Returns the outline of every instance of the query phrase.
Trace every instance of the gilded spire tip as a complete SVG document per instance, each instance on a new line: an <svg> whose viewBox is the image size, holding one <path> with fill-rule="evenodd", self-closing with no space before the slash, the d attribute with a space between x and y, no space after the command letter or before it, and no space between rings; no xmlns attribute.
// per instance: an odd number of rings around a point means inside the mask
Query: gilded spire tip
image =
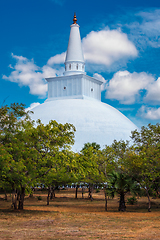
<svg viewBox="0 0 160 240"><path fill-rule="evenodd" d="M75 14L74 12L73 24L77 24L76 12Z"/></svg>

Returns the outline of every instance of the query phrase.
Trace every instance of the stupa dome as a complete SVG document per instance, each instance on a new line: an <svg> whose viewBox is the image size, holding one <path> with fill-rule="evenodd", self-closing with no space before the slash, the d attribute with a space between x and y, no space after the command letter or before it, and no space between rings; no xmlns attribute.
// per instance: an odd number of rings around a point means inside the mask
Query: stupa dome
<svg viewBox="0 0 160 240"><path fill-rule="evenodd" d="M137 127L132 122L116 109L107 104L101 102L101 87L102 81L88 76L85 73L85 66L81 44L79 25L75 22L78 22L75 15L71 27L69 41L65 63L65 69L64 76L59 77L47 78L48 84L48 98L44 103L39 105L31 110L35 113L30 117L34 120L40 119L45 124L49 123L50 120L55 120L59 123L70 123L74 125L76 129L74 146L72 147L73 151L80 151L83 147L85 143L90 142L90 143L95 142L103 148L106 145L111 145L114 139L118 141L121 140L130 140L131 131L134 131Z"/></svg>
<svg viewBox="0 0 160 240"><path fill-rule="evenodd" d="M33 109L34 113L31 118L35 120L40 119L46 125L51 119L55 120L59 123L72 123L76 128L75 139L75 143L73 147L72 146L73 151L80 151L85 143L90 142L90 143L95 142L101 145L101 149L106 145L111 145L114 139L119 140L129 140L129 136L131 135L131 131L135 130L136 126L126 117L120 112L116 109L109 105L94 99L93 100L85 98L83 99L69 99L61 100L47 101Z"/></svg>

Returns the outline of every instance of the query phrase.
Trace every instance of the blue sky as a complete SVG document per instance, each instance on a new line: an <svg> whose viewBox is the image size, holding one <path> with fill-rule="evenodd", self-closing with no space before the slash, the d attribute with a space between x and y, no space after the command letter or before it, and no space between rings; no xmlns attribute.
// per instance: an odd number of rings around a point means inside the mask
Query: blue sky
<svg viewBox="0 0 160 240"><path fill-rule="evenodd" d="M47 86L45 81L45 77L57 76L62 75L64 68L64 59L68 44L69 34L74 12L76 12L81 34L82 42L86 65L86 71L88 75L103 79L104 82L102 90L102 101L111 105L119 110L130 119L139 127L147 124L160 122L160 1L152 0L129 0L96 1L84 0L79 1L67 0L14 0L1 1L0 16L0 29L1 33L0 44L0 105L16 102L23 103L28 107L32 104L43 103L47 96Z"/></svg>

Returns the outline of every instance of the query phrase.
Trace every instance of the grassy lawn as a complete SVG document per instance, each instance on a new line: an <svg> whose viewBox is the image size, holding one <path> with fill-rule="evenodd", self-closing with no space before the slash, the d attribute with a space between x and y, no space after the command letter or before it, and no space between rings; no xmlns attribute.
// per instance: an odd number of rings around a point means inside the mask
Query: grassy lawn
<svg viewBox="0 0 160 240"><path fill-rule="evenodd" d="M33 197L26 197L23 211L15 211L10 209L11 204L10 195L7 202L3 200L4 195L1 195L0 204L0 239L47 239L58 239L56 240L65 239L85 239L83 240L92 239L141 239L146 240L150 239L155 240L160 240L160 199L152 199L152 212L148 213L147 210L147 198L139 198L137 204L132 206L127 204L126 212L118 212L118 198L108 200L108 211L105 213L104 206L104 199L103 192L93 193L94 201L87 200L87 193L84 195L86 199L81 199L81 194L78 195L78 199L74 199L74 189L70 190L62 190L56 193L56 198L50 201L50 205L46 206L46 192L36 192ZM38 195L42 197L42 201L37 199Z"/></svg>

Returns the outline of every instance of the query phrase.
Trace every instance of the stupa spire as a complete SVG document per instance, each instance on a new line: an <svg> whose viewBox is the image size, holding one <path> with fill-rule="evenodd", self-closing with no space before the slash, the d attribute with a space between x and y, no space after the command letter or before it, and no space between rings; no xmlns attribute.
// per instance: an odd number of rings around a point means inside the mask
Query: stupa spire
<svg viewBox="0 0 160 240"><path fill-rule="evenodd" d="M75 14L74 12L73 24L77 24L76 12Z"/></svg>
<svg viewBox="0 0 160 240"><path fill-rule="evenodd" d="M77 18L75 13L74 12L73 24L69 27L71 27L69 40L68 45L65 62L65 70L64 75L70 75L81 74L85 74L85 67L84 58L82 50L81 38L80 35L79 26L77 23Z"/></svg>

